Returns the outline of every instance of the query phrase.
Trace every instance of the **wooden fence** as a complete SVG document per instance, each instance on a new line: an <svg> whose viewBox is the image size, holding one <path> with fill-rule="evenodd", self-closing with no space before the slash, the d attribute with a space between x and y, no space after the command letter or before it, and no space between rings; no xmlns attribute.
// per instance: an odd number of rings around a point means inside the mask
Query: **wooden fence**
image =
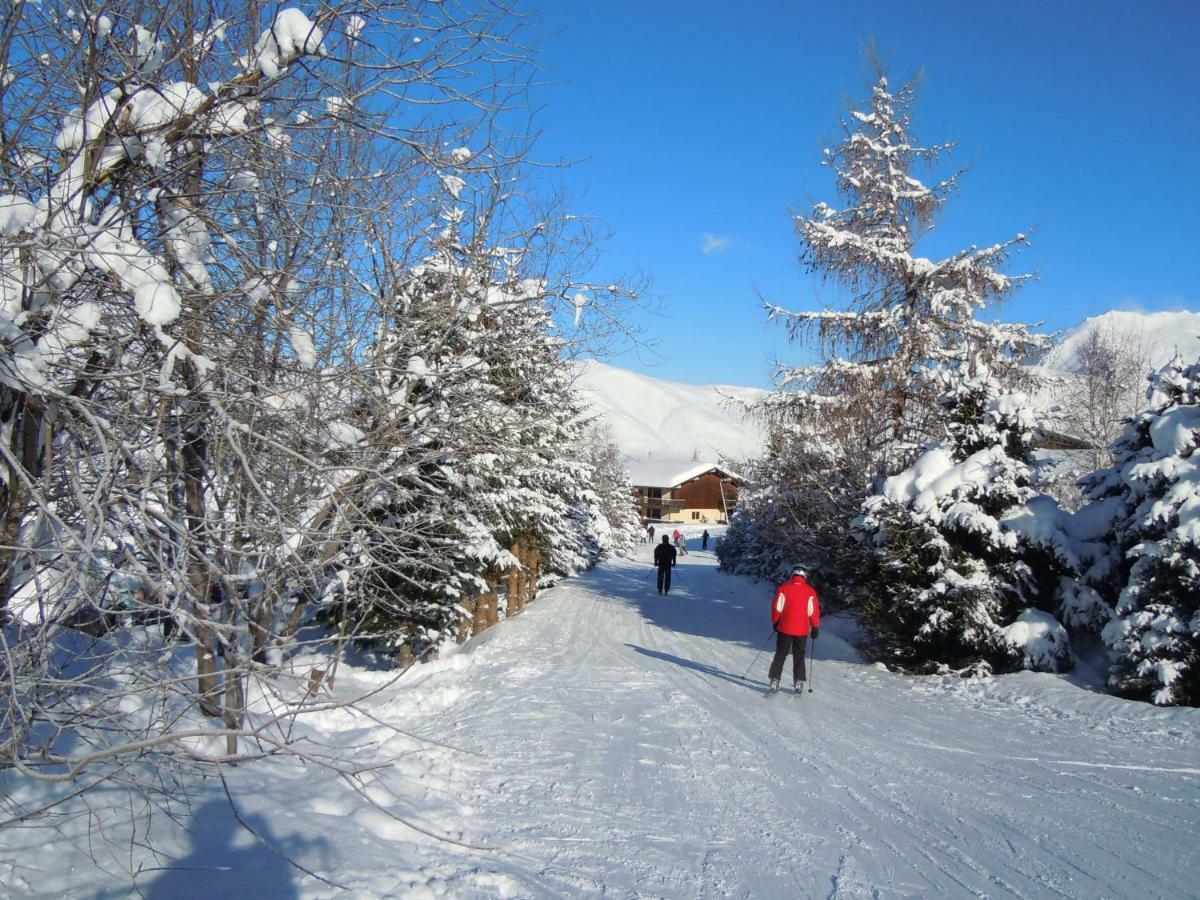
<svg viewBox="0 0 1200 900"><path fill-rule="evenodd" d="M471 614L471 618L464 620L458 631L457 640L459 644L495 625L500 619L500 594L497 589L503 586L505 597L504 617L508 618L518 613L535 598L540 570L540 550L533 541L519 540L509 550L522 566L510 568L506 571L493 570L485 573L485 579L494 590L477 596L467 598L463 605Z"/></svg>

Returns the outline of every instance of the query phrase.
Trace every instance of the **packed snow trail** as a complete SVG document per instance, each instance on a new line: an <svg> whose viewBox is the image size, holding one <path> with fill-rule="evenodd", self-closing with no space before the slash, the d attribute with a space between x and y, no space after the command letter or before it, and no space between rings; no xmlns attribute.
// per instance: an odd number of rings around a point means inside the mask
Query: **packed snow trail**
<svg viewBox="0 0 1200 900"><path fill-rule="evenodd" d="M414 692L445 684L462 695L414 727L429 738L482 753L459 761L454 785L472 811L461 826L472 842L499 849L470 863L501 876L515 895L782 896L1185 896L1200 889L1200 760L1196 710L1165 711L1094 694L1050 676L1024 675L990 682L906 678L866 664L847 642L848 622L829 618L816 647L815 694L761 700L770 653L760 655L747 682L740 678L769 637L770 586L722 574L693 539L668 597L655 594L649 547L551 591L458 658L442 679L431 670Z"/></svg>
<svg viewBox="0 0 1200 900"><path fill-rule="evenodd" d="M386 896L914 897L918 896L1179 897L1200 893L1200 710L1162 710L1101 695L1054 676L1025 674L987 681L906 677L871 666L851 647L849 620L827 615L816 649L813 695L764 698L768 651L770 586L723 574L693 538L669 596L655 594L650 547L544 592L526 611L389 686L392 673L343 668L337 691L382 689L362 709L323 711L304 727L315 752L338 748L345 764L387 765L364 789L375 805L325 770L269 761L225 772L240 815L258 838L237 826L219 783L199 791L190 811L175 808L191 835L156 817L153 826L158 857L137 857L136 889L151 897L271 897ZM0 880L16 893L86 896L135 896L116 859L135 855L113 825L100 831L115 859L102 873L39 834L0 833ZM96 828L77 848L101 843Z"/></svg>

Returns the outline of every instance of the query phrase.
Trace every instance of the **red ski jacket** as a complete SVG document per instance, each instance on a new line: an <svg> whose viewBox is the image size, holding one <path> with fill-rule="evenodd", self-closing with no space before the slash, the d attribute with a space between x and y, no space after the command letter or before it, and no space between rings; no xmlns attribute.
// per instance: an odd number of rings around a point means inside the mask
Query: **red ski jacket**
<svg viewBox="0 0 1200 900"><path fill-rule="evenodd" d="M796 576L780 585L776 592L772 608L772 621L778 625L778 631L783 634L793 636L807 636L810 632L810 627L820 628L820 611L817 593L802 576Z"/></svg>

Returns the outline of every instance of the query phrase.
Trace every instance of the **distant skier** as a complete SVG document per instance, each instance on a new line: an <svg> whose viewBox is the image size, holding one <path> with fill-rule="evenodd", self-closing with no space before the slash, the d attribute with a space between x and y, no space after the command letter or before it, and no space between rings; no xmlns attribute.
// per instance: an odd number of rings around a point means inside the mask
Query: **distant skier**
<svg viewBox="0 0 1200 900"><path fill-rule="evenodd" d="M687 555L686 545L682 535L679 529L675 529L673 533L674 541L676 547L680 555Z"/></svg>
<svg viewBox="0 0 1200 900"><path fill-rule="evenodd" d="M650 524L647 529L649 537L650 542L654 542L653 541L655 534L655 530L654 525Z"/></svg>
<svg viewBox="0 0 1200 900"><path fill-rule="evenodd" d="M769 670L770 691L778 692L785 660L790 650L793 655L794 689L798 695L802 692L806 674L804 657L807 637L811 632L814 642L819 635L820 611L818 595L807 581L807 572L802 566L794 566L790 578L777 588L772 605L772 620L777 636L776 652Z"/></svg>
<svg viewBox="0 0 1200 900"><path fill-rule="evenodd" d="M707 546L710 535L706 528L702 534L702 550L707 550Z"/></svg>
<svg viewBox="0 0 1200 900"><path fill-rule="evenodd" d="M670 545L669 537L664 534L661 543L655 547L654 556L654 563L657 568L657 586L659 594L669 593L671 585L671 570L676 564L676 549Z"/></svg>

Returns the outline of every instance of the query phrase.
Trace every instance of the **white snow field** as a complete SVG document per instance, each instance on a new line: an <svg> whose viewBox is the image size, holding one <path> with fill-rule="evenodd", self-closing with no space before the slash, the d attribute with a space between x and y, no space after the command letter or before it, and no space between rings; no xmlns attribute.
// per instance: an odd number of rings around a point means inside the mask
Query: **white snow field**
<svg viewBox="0 0 1200 900"><path fill-rule="evenodd" d="M1080 349L1094 333L1098 332L1109 340L1143 354L1148 364L1154 368L1160 368L1177 355L1186 362L1200 358L1200 312L1182 310L1147 312L1128 310L1113 310L1097 316L1088 318L1063 334L1041 363L1043 368L1052 372L1071 372L1078 366Z"/></svg>
<svg viewBox="0 0 1200 900"><path fill-rule="evenodd" d="M115 813L61 824L73 842L46 828L0 831L0 885L6 895L117 897L576 897L1183 897L1200 895L1200 709L1161 709L1097 694L1067 677L1030 673L984 681L904 677L866 663L851 645L849 620L829 616L817 643L813 694L764 696L770 586L721 573L693 534L669 596L655 594L648 548L546 591L526 611L388 687L389 673L342 669L337 692L381 690L357 712L318 713L303 729L314 753L333 750L347 767L359 762L381 767L366 788L376 806L327 770L269 761L224 772L239 815L259 837L236 825L219 779L195 789L190 808L171 805L191 834L158 811L132 838L119 816L124 798L112 797Z"/></svg>
<svg viewBox="0 0 1200 900"><path fill-rule="evenodd" d="M765 439L763 426L730 400L748 404L763 398L767 392L761 389L726 385L693 385L654 377L593 360L576 363L576 386L592 413L600 417L611 430L616 442L626 456L637 461L667 459L688 461L694 459L715 461L721 456L740 458L760 455Z"/></svg>

